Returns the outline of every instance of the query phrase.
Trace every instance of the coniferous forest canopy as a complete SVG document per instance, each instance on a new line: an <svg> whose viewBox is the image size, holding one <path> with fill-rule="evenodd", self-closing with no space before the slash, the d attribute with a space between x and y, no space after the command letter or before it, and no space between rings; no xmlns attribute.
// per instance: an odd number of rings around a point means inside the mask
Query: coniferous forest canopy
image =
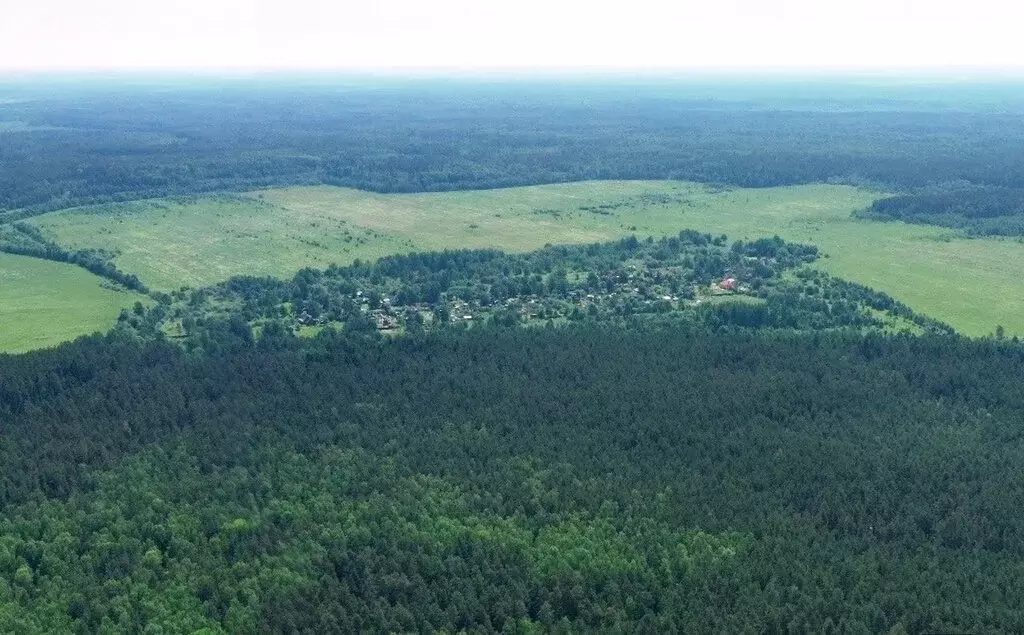
<svg viewBox="0 0 1024 635"><path fill-rule="evenodd" d="M0 357L0 632L94 632L1016 632L1024 631L1024 471L1024 347L1001 332L973 340L885 294L814 270L820 249L771 236L740 238L681 229L676 234L508 253L490 249L407 254L300 272L290 279L241 276L207 288L148 293L108 331L48 350ZM149 291L99 251L70 251L22 220L47 210L82 204L287 184L326 183L390 192L478 188L595 178L674 178L750 186L837 181L877 186L894 193L860 214L948 226L979 235L1018 235L1024 176L1024 103L1015 84L995 82L924 88L887 84L646 82L504 82L299 79L89 81L52 78L0 84L0 231L6 250L81 265L123 287Z"/></svg>
<svg viewBox="0 0 1024 635"><path fill-rule="evenodd" d="M562 328L484 328L387 338L327 333L312 341L276 335L254 342L242 331L221 328L217 345L193 355L168 342L142 343L120 332L29 355L0 358L2 537L0 545L0 620L18 632L168 629L247 631L606 630L1016 632L1024 627L1021 527L1019 521L1023 352L1017 344L993 340L722 328L638 322L625 329L589 321Z"/></svg>

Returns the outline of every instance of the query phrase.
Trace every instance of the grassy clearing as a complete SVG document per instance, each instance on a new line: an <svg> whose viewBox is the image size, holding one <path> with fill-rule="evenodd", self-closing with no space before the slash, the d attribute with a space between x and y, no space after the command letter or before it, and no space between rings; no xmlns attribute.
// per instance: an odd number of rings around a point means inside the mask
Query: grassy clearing
<svg viewBox="0 0 1024 635"><path fill-rule="evenodd" d="M696 184L642 181L610 181L447 193L383 195L332 187L281 188L237 197L206 198L189 203L155 201L55 212L35 221L57 240L69 246L102 248L115 253L117 264L159 290L207 284L238 274L289 276L302 266L322 266L406 251L472 247L493 247L524 251L550 243L599 241L634 233L641 235L672 234L686 227L742 239L777 234L786 239L817 244L829 256L818 265L831 273L886 291L919 311L947 321L969 335L989 334L1001 323L1009 334L1024 334L1024 279L1014 273L1024 269L1024 245L1012 240L965 239L939 228L855 220L850 213L869 204L878 194L845 186L821 185L759 189L716 189Z"/></svg>
<svg viewBox="0 0 1024 635"><path fill-rule="evenodd" d="M700 304L713 305L719 305L742 304L755 306L767 304L765 300L757 297L742 295L707 295L701 297L697 300Z"/></svg>
<svg viewBox="0 0 1024 635"><path fill-rule="evenodd" d="M372 258L413 248L411 244L352 224L343 218L326 216L301 217L253 198L213 197L185 203L157 200L63 211L41 217L36 221L46 232L66 246L100 248L112 253L119 268L137 275L151 287L164 290L207 285L241 274L289 277L304 266L325 266L333 262L346 263L358 257Z"/></svg>
<svg viewBox="0 0 1024 635"><path fill-rule="evenodd" d="M113 326L121 309L132 306L137 300L148 301L144 297L131 293L111 289L105 281L76 266L20 256L0 254L0 352L19 352L48 347L97 331L105 331Z"/></svg>

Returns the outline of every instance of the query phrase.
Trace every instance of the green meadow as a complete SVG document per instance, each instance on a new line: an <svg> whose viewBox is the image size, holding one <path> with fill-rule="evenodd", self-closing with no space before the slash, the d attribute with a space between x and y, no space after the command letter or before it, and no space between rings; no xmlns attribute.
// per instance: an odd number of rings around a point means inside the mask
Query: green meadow
<svg viewBox="0 0 1024 635"><path fill-rule="evenodd" d="M486 247L528 251L548 243L591 242L629 235L664 235L690 228L740 239L774 235L818 245L826 256L817 265L831 273L885 291L919 311L948 322L969 335L988 335L1001 323L1009 334L1024 334L1024 281L1013 272L1024 270L1024 244L1011 240L967 239L945 229L853 219L850 213L869 204L879 193L845 186L825 184L765 189L716 188L692 183L648 181L602 181L478 191L389 195L323 186L272 189L239 196L217 196L184 201L156 200L53 212L34 220L50 236L72 248L98 248L110 252L121 269L139 275L149 286L164 290L215 283L237 274L289 276L303 266L320 267L415 250Z"/></svg>
<svg viewBox="0 0 1024 635"><path fill-rule="evenodd" d="M121 309L132 306L138 300L149 302L144 296L111 289L106 281L77 266L21 256L0 253L0 352L19 352L52 346L79 336L109 330L114 324Z"/></svg>

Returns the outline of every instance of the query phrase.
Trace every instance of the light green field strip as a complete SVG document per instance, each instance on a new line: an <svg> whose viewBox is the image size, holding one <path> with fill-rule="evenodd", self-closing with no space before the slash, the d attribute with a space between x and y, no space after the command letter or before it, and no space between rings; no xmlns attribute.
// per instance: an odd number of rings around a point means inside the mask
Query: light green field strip
<svg viewBox="0 0 1024 635"><path fill-rule="evenodd" d="M966 239L940 228L854 220L850 213L871 203L879 194L846 186L814 185L779 188L718 190L697 184L648 181L602 181L465 192L385 195L332 187L280 188L233 198L209 198L190 203L151 201L51 213L35 220L47 233L68 246L102 248L114 253L119 268L136 274L153 287L164 290L215 283L237 274L289 276L303 266L319 267L414 250L480 247L527 250L549 243L592 242L635 233L639 235L673 234L684 228L728 234L731 239L779 235L786 239L817 244L827 256L818 265L829 272L889 293L919 311L948 322L969 335L989 334L1001 323L1009 334L1024 334L1024 245L1014 240Z"/></svg>
<svg viewBox="0 0 1024 635"><path fill-rule="evenodd" d="M132 306L137 300L148 301L143 296L106 288L104 280L76 266L33 258L0 253L0 352L20 352L53 346L83 335L109 330L114 324L121 309Z"/></svg>
<svg viewBox="0 0 1024 635"><path fill-rule="evenodd" d="M411 249L410 245L388 236L375 236L364 228L352 227L342 219L329 217L301 218L279 208L256 201L216 198L190 204L150 201L49 214L35 221L49 234L63 244L76 248L97 247L115 254L114 260L120 269L137 274L148 286L167 291L186 286L197 287L221 281L235 275L269 275L289 277L304 266L327 266L333 262L346 263L357 257L370 258Z"/></svg>

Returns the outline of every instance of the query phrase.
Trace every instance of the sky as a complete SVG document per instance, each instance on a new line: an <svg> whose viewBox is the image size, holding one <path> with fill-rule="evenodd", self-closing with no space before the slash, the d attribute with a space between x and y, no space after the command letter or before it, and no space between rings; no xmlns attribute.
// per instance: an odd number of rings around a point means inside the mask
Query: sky
<svg viewBox="0 0 1024 635"><path fill-rule="evenodd" d="M1024 3L1005 0L660 0L217 0L0 0L0 70L149 69L308 69L357 70L476 69L754 69L767 68L860 69L970 67L1024 68Z"/></svg>

